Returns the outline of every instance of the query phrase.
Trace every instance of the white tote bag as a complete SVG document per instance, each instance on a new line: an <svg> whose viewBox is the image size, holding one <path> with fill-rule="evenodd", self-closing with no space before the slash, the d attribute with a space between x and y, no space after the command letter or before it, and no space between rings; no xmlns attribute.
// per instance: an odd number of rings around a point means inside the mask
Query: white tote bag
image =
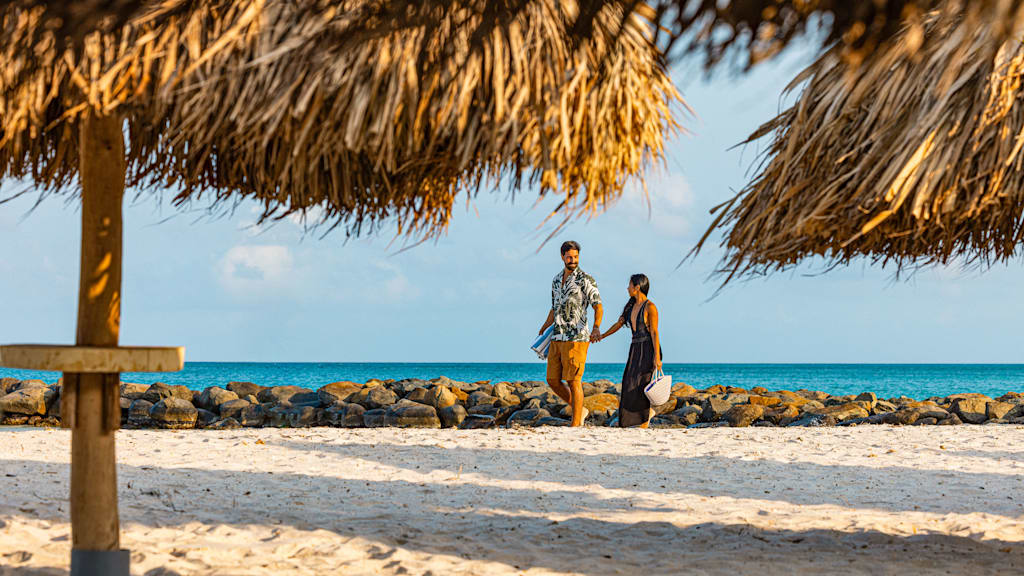
<svg viewBox="0 0 1024 576"><path fill-rule="evenodd" d="M672 376L664 374L661 369L655 371L650 382L644 389L645 394L648 398L652 406L658 406L666 403L670 397L672 386Z"/></svg>
<svg viewBox="0 0 1024 576"><path fill-rule="evenodd" d="M553 332L554 326L552 325L542 334L538 336L531 346L531 350L534 351L541 360L546 360L548 356L548 352Z"/></svg>

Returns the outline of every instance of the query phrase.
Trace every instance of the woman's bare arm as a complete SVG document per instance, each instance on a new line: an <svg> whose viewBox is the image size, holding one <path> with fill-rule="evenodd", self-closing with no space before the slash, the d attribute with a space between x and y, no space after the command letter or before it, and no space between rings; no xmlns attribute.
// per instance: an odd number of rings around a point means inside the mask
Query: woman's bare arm
<svg viewBox="0 0 1024 576"><path fill-rule="evenodd" d="M651 302L646 308L646 322L651 336L655 354L655 367L660 370L662 367L662 363L660 341L658 327L659 316L656 306Z"/></svg>
<svg viewBox="0 0 1024 576"><path fill-rule="evenodd" d="M604 339L619 330L624 324L624 320L621 316L617 322L610 327L607 331L600 335L600 339Z"/></svg>

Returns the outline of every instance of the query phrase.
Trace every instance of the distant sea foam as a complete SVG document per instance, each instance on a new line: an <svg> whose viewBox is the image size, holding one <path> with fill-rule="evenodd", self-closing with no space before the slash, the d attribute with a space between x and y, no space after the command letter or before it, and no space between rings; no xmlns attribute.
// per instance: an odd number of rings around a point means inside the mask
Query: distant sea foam
<svg viewBox="0 0 1024 576"><path fill-rule="evenodd" d="M884 398L902 395L917 399L963 392L977 392L996 397L1010 391L1024 392L1024 365L963 364L665 364L665 371L677 382L686 382L698 388L719 384L748 388L762 386L770 390L806 388L836 394L849 394L871 391ZM235 381L250 381L262 385L295 385L314 389L326 383L343 380L362 382L371 379L435 378L442 375L458 381L544 381L545 366L542 362L524 363L261 363L239 362L189 362L181 372L156 374L123 374L121 380L141 383L164 382L170 384L183 384L194 390ZM606 379L617 382L621 379L623 364L587 364L584 380ZM21 379L36 378L53 383L60 373L0 369L0 377L11 376Z"/></svg>

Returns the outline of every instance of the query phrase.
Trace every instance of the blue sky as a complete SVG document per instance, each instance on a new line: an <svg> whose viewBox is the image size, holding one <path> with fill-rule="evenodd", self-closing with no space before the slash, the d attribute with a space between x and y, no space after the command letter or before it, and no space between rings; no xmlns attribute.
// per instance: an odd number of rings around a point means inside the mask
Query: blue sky
<svg viewBox="0 0 1024 576"><path fill-rule="evenodd" d="M1024 308L1019 295L1024 278L1019 262L981 273L939 268L919 273L910 281L893 282L893 270L858 264L815 276L813 264L793 272L733 285L709 302L718 284L707 279L720 254L715 248L677 269L677 265L711 221L707 210L743 186L757 147L729 149L779 110L783 85L809 60L799 50L744 77L720 74L708 79L699 70L678 66L672 76L698 115L686 123L691 132L670 142L668 165L649 179L653 208L650 214L638 192L632 190L604 216L570 225L554 242L537 251L544 234L537 229L553 203L534 205L535 193L527 189L509 203L507 189L484 195L458 209L447 236L398 254L388 234L346 242L343 234L305 235L297 223L285 221L267 229L254 228L255 210L245 204L230 218L211 219L200 212L178 215L169 204L146 198L127 208L122 344L185 345L189 361L532 361L528 346L548 311L550 278L560 269L558 243L569 238L582 242L581 266L598 280L607 309L606 327L623 307L628 274L644 271L652 280L651 296L662 311L662 336L666 362L1024 362L1017 335ZM0 342L73 343L77 293L79 218L77 207L52 198L30 213L34 198L26 197L0 207ZM621 333L591 348L590 361L622 362L628 349L627 336Z"/></svg>

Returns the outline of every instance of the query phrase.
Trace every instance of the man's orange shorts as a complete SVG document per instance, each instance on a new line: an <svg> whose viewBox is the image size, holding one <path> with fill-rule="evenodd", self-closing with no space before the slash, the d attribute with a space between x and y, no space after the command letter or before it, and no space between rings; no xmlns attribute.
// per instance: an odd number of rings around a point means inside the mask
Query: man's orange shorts
<svg viewBox="0 0 1024 576"><path fill-rule="evenodd" d="M550 345L548 353L547 376L547 381L581 381L583 376L587 357L589 342L575 342L553 341Z"/></svg>

